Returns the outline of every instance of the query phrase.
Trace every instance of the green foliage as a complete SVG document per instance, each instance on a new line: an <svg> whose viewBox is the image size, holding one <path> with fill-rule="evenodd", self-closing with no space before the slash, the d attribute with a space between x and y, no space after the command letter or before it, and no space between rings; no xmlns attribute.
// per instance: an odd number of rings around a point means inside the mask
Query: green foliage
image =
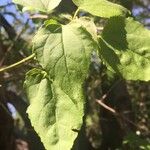
<svg viewBox="0 0 150 150"><path fill-rule="evenodd" d="M73 129L80 129L80 128L82 121L83 109L80 109L84 106L83 105L81 101L79 107L76 103L75 105L73 101L56 83L51 83L51 82L46 74L46 72L39 70L33 69L27 74L26 81L25 85L27 89L28 96L30 99L30 105L27 111L31 120L32 124L37 132L40 136L41 137L41 141L43 142L46 149L52 149L57 150L61 148L66 150L71 148L73 142L77 135L77 132L73 131Z"/></svg>
<svg viewBox="0 0 150 150"><path fill-rule="evenodd" d="M80 10L83 10L88 12L92 14L93 15L106 18L109 18L113 16L124 16L128 13L130 12L125 8L121 6L110 2L106 0L91 0L93 1L87 0L73 0L74 3L78 6Z"/></svg>
<svg viewBox="0 0 150 150"><path fill-rule="evenodd" d="M72 0L79 7L74 16L71 22L66 25L63 25L54 20L47 20L41 29L39 29L33 40L33 51L42 69L33 69L26 74L25 86L30 103L27 111L32 124L39 135L46 149L51 150L60 150L58 149L70 150L76 138L81 127L84 114L84 107L85 101L83 91L83 84L88 72L90 61L91 53L99 50L100 56L103 62L105 62L108 68L115 71L124 78L128 80L143 80L147 81L150 80L150 54L149 52L150 46L149 42L150 38L150 32L143 27L142 25L130 18L124 18L129 11L123 7L105 0ZM18 0L13 0L17 3L27 7L46 12L48 13L60 3L60 0L47 0L43 1L41 0L37 1L29 0L24 1ZM77 19L76 14L79 10L83 10L100 17L109 18L108 22L99 38L99 43L98 41L97 30L93 21L89 18L82 17Z"/></svg>
<svg viewBox="0 0 150 150"><path fill-rule="evenodd" d="M12 0L16 3L22 5L25 7L27 7L29 9L39 10L44 12L48 12L47 13L51 11L56 7L58 6L61 1L62 0L35 0L37 1L33 0Z"/></svg>
<svg viewBox="0 0 150 150"><path fill-rule="evenodd" d="M89 66L91 53L93 49L96 49L94 42L91 35L87 32L85 28L75 21L67 25L61 25L52 24L39 30L33 40L34 46L34 50L36 54L38 60L42 67L46 72L44 73L41 71L35 69L29 72L27 75L25 84L27 91L28 96L30 100L30 105L28 109L29 116L31 120L33 126L40 136L42 141L44 144L46 149L58 150L60 146L63 149L67 150L71 149L73 143L78 133L73 130L79 130L82 124L82 120L84 113L84 99L82 85L87 75Z"/></svg>
<svg viewBox="0 0 150 150"><path fill-rule="evenodd" d="M123 19L125 18L116 17L115 18L111 18L108 22L103 31L102 36L100 39L100 44L101 50L100 48L100 53L103 57L105 62L110 66L110 68L114 70L128 80L143 80L147 81L150 80L150 43L149 45L150 37L150 31L146 29L139 23L135 21L131 18Z"/></svg>

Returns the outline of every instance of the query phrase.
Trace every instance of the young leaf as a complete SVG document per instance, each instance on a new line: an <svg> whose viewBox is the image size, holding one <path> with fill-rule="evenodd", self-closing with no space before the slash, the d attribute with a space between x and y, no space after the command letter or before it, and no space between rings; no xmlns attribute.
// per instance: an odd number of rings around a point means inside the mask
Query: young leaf
<svg viewBox="0 0 150 150"><path fill-rule="evenodd" d="M92 14L93 15L106 18L109 18L113 16L124 16L128 13L130 12L127 9L120 5L116 4L113 3L106 0L73 0L74 3L78 6L80 10L83 10L88 12Z"/></svg>
<svg viewBox="0 0 150 150"><path fill-rule="evenodd" d="M32 124L39 135L46 149L59 150L59 149L70 150L78 134L76 131L80 130L82 124L82 120L84 115L84 100L83 89L82 85L87 75L90 61L91 52L97 48L93 39L86 29L79 24L75 22L65 25L60 25L52 24L40 29L34 38L34 50L36 54L37 59L42 67L46 72L37 70L33 70L28 73L26 77L25 85L28 96L30 100L30 105L27 112L28 112Z"/></svg>
<svg viewBox="0 0 150 150"><path fill-rule="evenodd" d="M61 1L62 0L35 0L37 1L33 0L13 0L13 2L24 6L25 7L29 8L27 9L31 9L38 10L43 12L47 12L47 13L54 9L54 8L58 6Z"/></svg>
<svg viewBox="0 0 150 150"><path fill-rule="evenodd" d="M150 31L146 29L139 23L135 21L131 18L127 18L127 19L119 17L114 17L109 20L106 26L103 31L102 36L100 39L100 44L101 48L100 51L100 55L102 55L107 64L114 70L123 76L125 79L130 80L143 80L147 81L150 80Z"/></svg>

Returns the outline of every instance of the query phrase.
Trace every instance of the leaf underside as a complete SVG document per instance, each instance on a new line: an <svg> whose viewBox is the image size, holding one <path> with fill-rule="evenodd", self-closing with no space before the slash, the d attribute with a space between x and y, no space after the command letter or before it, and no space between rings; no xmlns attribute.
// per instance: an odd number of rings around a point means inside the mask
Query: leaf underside
<svg viewBox="0 0 150 150"><path fill-rule="evenodd" d="M84 115L84 106L83 83L87 75L92 51L97 48L92 36L80 23L73 22L67 25L59 25L53 24L46 27L40 29L34 38L33 42L34 44L34 51L36 54L37 59L42 67L45 71L35 69L27 73L25 84L26 89L28 97L30 101L30 105L27 111L32 124L39 135L44 145L47 150L53 149L54 150L70 150L78 134L75 130L80 130L82 124L82 120Z"/></svg>

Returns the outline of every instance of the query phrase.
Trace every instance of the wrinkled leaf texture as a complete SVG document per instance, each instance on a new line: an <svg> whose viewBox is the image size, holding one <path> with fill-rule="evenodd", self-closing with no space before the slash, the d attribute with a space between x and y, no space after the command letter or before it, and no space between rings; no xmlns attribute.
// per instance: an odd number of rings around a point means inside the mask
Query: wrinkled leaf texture
<svg viewBox="0 0 150 150"><path fill-rule="evenodd" d="M100 55L102 55L104 59L104 60L109 67L124 77L125 79L130 80L142 80L146 81L150 80L150 32L149 30L144 28L140 23L129 17L129 18L114 17L109 20L103 31L102 36L100 39Z"/></svg>
<svg viewBox="0 0 150 150"><path fill-rule="evenodd" d="M39 135L44 145L47 150L70 150L78 134L75 130L80 130L82 124L82 120L84 115L84 103L85 103L83 91L83 83L88 73L89 64L92 51L97 49L97 45L95 43L91 34L79 23L81 21L74 21L67 25L60 25L52 24L39 30L33 40L34 46L34 51L36 54L37 59L42 67L45 71L41 71L36 69L31 70L26 77L25 85L28 97L30 101L30 105L27 111L32 124Z"/></svg>

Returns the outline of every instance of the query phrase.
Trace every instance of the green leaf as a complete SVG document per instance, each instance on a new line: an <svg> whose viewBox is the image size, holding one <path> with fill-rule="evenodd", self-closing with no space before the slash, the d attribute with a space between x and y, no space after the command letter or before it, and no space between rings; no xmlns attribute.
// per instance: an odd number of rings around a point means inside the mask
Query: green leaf
<svg viewBox="0 0 150 150"><path fill-rule="evenodd" d="M46 149L51 150L59 150L61 149L66 150L70 150L78 134L77 130L80 130L82 124L82 120L84 115L84 103L85 103L83 91L83 83L87 75L90 61L91 53L94 49L97 49L95 42L92 37L82 25L76 22L73 22L67 25L62 25L51 24L48 26L41 28L36 35L33 40L34 46L34 51L36 54L37 59L42 67L46 71L33 70L28 73L26 77L25 85L28 96L30 100L30 105L27 111L32 124L39 135Z"/></svg>
<svg viewBox="0 0 150 150"><path fill-rule="evenodd" d="M86 29L92 36L95 41L97 41L97 28L94 22L91 18L87 17L81 17L75 21L77 21L77 22L81 24L85 29L86 27Z"/></svg>
<svg viewBox="0 0 150 150"><path fill-rule="evenodd" d="M146 81L150 80L150 31L146 29L139 23L135 21L131 18L127 18L127 19L119 17L114 17L109 20L103 31L102 36L100 39L100 44L101 48L100 51L100 55L102 55L107 65L109 65L111 69L115 70L118 73L122 75L125 79L132 80L142 80Z"/></svg>
<svg viewBox="0 0 150 150"><path fill-rule="evenodd" d="M45 27L46 26L48 26L52 24L57 25L59 25L59 21L58 23L57 20L51 19L47 20L44 22Z"/></svg>
<svg viewBox="0 0 150 150"><path fill-rule="evenodd" d="M74 104L67 94L64 93L61 88L56 85L52 84L52 82L44 75L44 71L34 69L27 73L25 84L26 89L28 96L30 100L30 106L29 106L27 111L31 120L31 122L37 132L41 138L41 140L44 144L44 145L47 150L51 149L55 150L59 150L61 148L59 147L66 149L66 150L70 150L71 147L73 143L73 141L76 137L78 132L74 132L73 129L79 129L81 125L83 113L83 106L82 102L80 108L78 108L76 104L75 106Z"/></svg>
<svg viewBox="0 0 150 150"><path fill-rule="evenodd" d="M50 72L51 78L56 78L54 77L58 74L59 77L63 77L61 76L66 75L67 68L70 67L72 71L75 70L80 74L80 79L83 71L87 69L87 67L89 64L89 59L91 51L92 51L98 48L92 36L86 29L86 28L81 25L80 21L76 20L67 25L63 25L61 26L52 24L46 27L39 30L33 41L35 52L37 56L37 58L42 67L48 71ZM61 65L59 66L64 65L67 67L65 67L66 69L62 69L62 66L58 72L57 66ZM61 64L63 60L64 64ZM84 57L85 59L82 58Z"/></svg>
<svg viewBox="0 0 150 150"><path fill-rule="evenodd" d="M25 7L27 7L29 9L39 10L40 11L47 12L47 13L51 11L56 7L58 6L61 1L62 0L35 0L37 1L33 0L13 0L13 2L24 6Z"/></svg>
<svg viewBox="0 0 150 150"><path fill-rule="evenodd" d="M92 14L93 15L106 18L109 18L113 16L124 16L128 13L130 12L127 9L120 5L116 4L113 3L106 0L73 0L74 3L78 6L80 10L83 10L88 12Z"/></svg>

